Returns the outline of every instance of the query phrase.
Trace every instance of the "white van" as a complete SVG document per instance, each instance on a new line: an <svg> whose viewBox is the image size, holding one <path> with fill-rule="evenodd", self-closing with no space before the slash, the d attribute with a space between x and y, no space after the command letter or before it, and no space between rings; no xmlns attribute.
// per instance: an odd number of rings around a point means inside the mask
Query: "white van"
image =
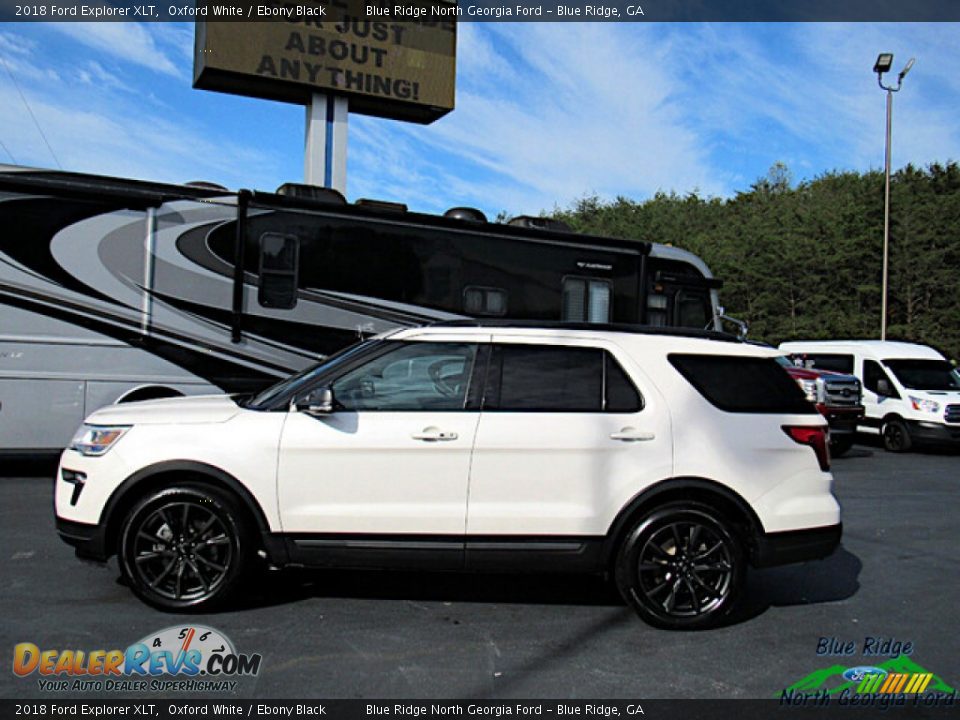
<svg viewBox="0 0 960 720"><path fill-rule="evenodd" d="M857 375L863 384L864 415L859 431L881 435L886 450L904 453L917 444L960 444L960 374L938 351L926 346L902 342L849 340L845 341L799 341L782 343L779 347L807 366Z"/></svg>

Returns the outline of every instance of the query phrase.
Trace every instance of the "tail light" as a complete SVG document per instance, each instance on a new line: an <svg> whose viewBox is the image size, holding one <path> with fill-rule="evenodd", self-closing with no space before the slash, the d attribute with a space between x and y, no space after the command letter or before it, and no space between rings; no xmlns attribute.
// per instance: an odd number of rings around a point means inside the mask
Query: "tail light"
<svg viewBox="0 0 960 720"><path fill-rule="evenodd" d="M810 446L814 451L821 469L826 472L830 467L829 438L828 428L822 426L783 426L784 432L799 444Z"/></svg>

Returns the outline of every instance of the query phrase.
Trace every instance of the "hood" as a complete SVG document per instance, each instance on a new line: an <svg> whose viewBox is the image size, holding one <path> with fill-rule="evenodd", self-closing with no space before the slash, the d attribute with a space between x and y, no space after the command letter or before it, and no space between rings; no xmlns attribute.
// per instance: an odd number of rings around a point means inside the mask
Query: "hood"
<svg viewBox="0 0 960 720"><path fill-rule="evenodd" d="M789 375L795 379L814 380L820 376L820 373L808 369L795 366L784 366L784 368Z"/></svg>
<svg viewBox="0 0 960 720"><path fill-rule="evenodd" d="M960 401L960 390L924 390L904 388L904 394L923 399L928 399L942 403L947 402L955 402Z"/></svg>
<svg viewBox="0 0 960 720"><path fill-rule="evenodd" d="M240 411L239 406L228 395L209 395L153 400L110 405L96 411L87 418L85 423L99 425L183 424L216 423L227 421Z"/></svg>

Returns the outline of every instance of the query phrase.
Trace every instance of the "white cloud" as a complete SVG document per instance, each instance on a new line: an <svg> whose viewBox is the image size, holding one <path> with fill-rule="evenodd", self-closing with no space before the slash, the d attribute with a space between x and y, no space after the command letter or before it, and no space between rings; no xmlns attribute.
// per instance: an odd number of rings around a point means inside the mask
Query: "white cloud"
<svg viewBox="0 0 960 720"><path fill-rule="evenodd" d="M505 209L512 213L536 213L588 193L647 195L660 190L699 188L708 193L718 193L724 188L707 163L706 143L692 131L671 95L674 79L668 66L658 62L659 44L655 32L635 27L625 30L602 24L503 23L467 25L460 38L457 110L428 128L398 126L379 133L378 146L397 145L410 149L404 161L377 165L359 152L350 157L351 168L381 175L380 186L402 188L406 180L440 172L440 186L449 192L432 199L431 210L461 199L451 197L449 189L458 188L477 198L488 213ZM444 155L446 163L433 160Z"/></svg>
<svg viewBox="0 0 960 720"><path fill-rule="evenodd" d="M117 22L75 23L48 23L47 26L89 47L123 61L136 64L157 72L178 77L186 77L185 65L179 57L180 62L174 62L158 45L154 35L145 25L139 23Z"/></svg>
<svg viewBox="0 0 960 720"><path fill-rule="evenodd" d="M9 32L0 32L0 53L4 56L25 56L29 55L37 43Z"/></svg>
<svg viewBox="0 0 960 720"><path fill-rule="evenodd" d="M246 146L222 137L176 108L157 105L147 112L142 91L133 89L94 58L80 64L66 62L62 78L48 63L53 61L35 45L20 44L33 51L7 60L32 111L63 167L68 170L172 182L207 179L235 187L250 185L250 167L266 174L279 175L278 160L255 146ZM20 164L51 168L55 163L16 88L5 73L0 73L0 139Z"/></svg>

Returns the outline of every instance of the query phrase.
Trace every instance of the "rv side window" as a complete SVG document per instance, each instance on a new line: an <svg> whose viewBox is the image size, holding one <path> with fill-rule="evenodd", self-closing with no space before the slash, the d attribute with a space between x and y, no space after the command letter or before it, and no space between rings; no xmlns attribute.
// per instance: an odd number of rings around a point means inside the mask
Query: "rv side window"
<svg viewBox="0 0 960 720"><path fill-rule="evenodd" d="M711 322L710 305L708 298L704 293L683 289L677 292L675 300L676 316L676 325L680 327L688 327L702 329L706 329Z"/></svg>
<svg viewBox="0 0 960 720"><path fill-rule="evenodd" d="M503 316L507 314L507 291L497 288L469 286L464 289L464 311L472 315Z"/></svg>
<svg viewBox="0 0 960 720"><path fill-rule="evenodd" d="M854 374L854 366L853 355L846 354L800 353L796 353L791 356L795 359L799 358L804 366L818 369L849 374Z"/></svg>
<svg viewBox="0 0 960 720"><path fill-rule="evenodd" d="M596 323L605 323L610 322L611 312L612 289L610 281L585 278L568 277L563 280L563 295L562 320L566 321Z"/></svg>
<svg viewBox="0 0 960 720"><path fill-rule="evenodd" d="M667 325L667 296L659 293L650 293L647 297L647 317L646 324L657 327L663 327Z"/></svg>
<svg viewBox="0 0 960 720"><path fill-rule="evenodd" d="M285 309L292 309L297 304L297 282L299 259L299 240L296 236L273 233L264 233L260 239L260 264L258 302L262 307Z"/></svg>

